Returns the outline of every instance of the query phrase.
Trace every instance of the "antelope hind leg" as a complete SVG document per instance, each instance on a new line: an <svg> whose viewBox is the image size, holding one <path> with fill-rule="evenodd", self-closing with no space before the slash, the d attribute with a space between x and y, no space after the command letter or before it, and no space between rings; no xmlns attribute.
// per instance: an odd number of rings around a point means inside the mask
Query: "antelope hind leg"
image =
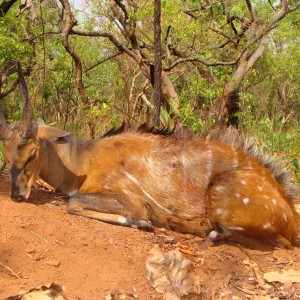
<svg viewBox="0 0 300 300"><path fill-rule="evenodd" d="M132 212L128 211L121 203L112 197L104 195L94 194L76 194L69 199L68 204L68 213L75 215L83 216L94 219L111 224L140 229L149 231L153 231L153 228L150 222L146 220L138 218L138 216L132 215Z"/></svg>
<svg viewBox="0 0 300 300"><path fill-rule="evenodd" d="M242 170L220 178L211 188L210 193L210 217L213 223L218 225L228 239L238 241L238 240L247 242L250 246L255 244L259 241L274 247L291 249L295 243L297 235L297 226L292 208L287 201L273 183L271 178L252 172ZM209 234L210 238L215 239L219 238L218 234L214 232Z"/></svg>
<svg viewBox="0 0 300 300"><path fill-rule="evenodd" d="M241 244L249 248L255 249L266 250L270 250L275 248L278 249L287 249L292 250L293 248L292 244L285 238L281 235L277 235L271 242L267 243L261 240L257 240L257 239L245 236L237 232L233 231L229 231L221 232L216 230L212 230L208 235L206 239L212 242L213 244L220 241L227 240L234 242L238 244Z"/></svg>

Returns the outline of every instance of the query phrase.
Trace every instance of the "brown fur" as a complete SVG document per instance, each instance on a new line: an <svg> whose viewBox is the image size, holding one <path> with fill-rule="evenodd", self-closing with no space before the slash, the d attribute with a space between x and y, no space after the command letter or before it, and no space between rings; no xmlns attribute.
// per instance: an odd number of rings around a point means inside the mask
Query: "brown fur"
<svg viewBox="0 0 300 300"><path fill-rule="evenodd" d="M14 176L13 187L18 186L19 198L29 196L31 185L38 175L54 187L70 195L69 206L70 213L93 218L114 224L149 229L153 226L161 226L182 232L205 236L214 230L220 230L227 238L235 240L238 235L249 241L256 240L280 247L291 248L296 242L299 230L299 217L294 208L284 185L276 176L272 168L264 165L259 158L250 154L237 143L222 142L221 139L206 139L199 137L185 137L173 134L154 134L150 131L130 132L119 131L97 140L78 141L73 135L52 127L33 123L32 130L32 137L24 143L18 139L18 124L12 125L12 137L4 142L4 156L12 170L20 170Z"/></svg>
<svg viewBox="0 0 300 300"><path fill-rule="evenodd" d="M288 173L263 155L252 144L247 142L231 129L217 134L210 138L197 137L176 125L173 130L148 128L144 125L136 132L126 132L126 123L121 128L110 130L102 139L82 141L77 139L70 133L48 126L31 122L31 104L20 64L18 64L18 73L23 105L21 121L9 126L6 121L3 110L0 104L0 138L4 143L4 158L11 170L11 194L13 199L17 201L28 198L35 179L39 176L54 187L70 196L68 207L70 213L120 225L150 230L155 226L162 226L182 232L205 236L212 240L217 240L223 237L255 247L261 242L276 247L290 248L295 245L299 234L300 219L293 206L296 195Z"/></svg>

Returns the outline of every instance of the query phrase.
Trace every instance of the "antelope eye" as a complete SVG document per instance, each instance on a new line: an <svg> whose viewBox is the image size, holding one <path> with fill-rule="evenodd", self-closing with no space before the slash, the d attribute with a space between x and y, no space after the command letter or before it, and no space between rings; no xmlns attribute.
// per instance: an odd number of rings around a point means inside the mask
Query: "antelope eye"
<svg viewBox="0 0 300 300"><path fill-rule="evenodd" d="M35 151L29 158L28 157L27 163L31 162L35 157L36 155Z"/></svg>

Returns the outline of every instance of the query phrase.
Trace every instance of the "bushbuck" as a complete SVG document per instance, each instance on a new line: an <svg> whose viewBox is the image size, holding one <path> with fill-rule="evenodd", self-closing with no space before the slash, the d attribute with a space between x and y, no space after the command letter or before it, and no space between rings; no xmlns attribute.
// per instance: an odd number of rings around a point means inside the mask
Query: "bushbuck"
<svg viewBox="0 0 300 300"><path fill-rule="evenodd" d="M156 226L164 227L181 232L202 236L214 241L224 238L247 243L251 246L257 242L274 247L292 248L296 243L299 231L300 219L294 207L296 196L296 190L287 172L268 159L250 143L241 138L234 130L228 130L223 134L210 139L197 136L185 137L179 134L156 134L150 131L125 132L117 133L112 131L100 139L92 140L78 140L71 133L31 121L31 105L26 84L19 63L18 68L20 90L23 101L23 108L21 121L9 125L6 120L2 108L0 108L0 135L3 142L4 157L10 169L11 177L11 197L16 201L29 198L33 184L38 176L58 190L69 195L68 213L83 216L114 224L149 230Z"/></svg>

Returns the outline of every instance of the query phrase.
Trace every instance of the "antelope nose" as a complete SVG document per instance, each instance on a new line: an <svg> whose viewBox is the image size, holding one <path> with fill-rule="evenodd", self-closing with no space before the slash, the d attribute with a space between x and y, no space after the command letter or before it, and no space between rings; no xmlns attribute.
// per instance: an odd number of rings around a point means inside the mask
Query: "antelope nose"
<svg viewBox="0 0 300 300"><path fill-rule="evenodd" d="M13 190L11 193L11 199L14 201L20 202L23 198L20 194L19 196L19 191L17 190Z"/></svg>

